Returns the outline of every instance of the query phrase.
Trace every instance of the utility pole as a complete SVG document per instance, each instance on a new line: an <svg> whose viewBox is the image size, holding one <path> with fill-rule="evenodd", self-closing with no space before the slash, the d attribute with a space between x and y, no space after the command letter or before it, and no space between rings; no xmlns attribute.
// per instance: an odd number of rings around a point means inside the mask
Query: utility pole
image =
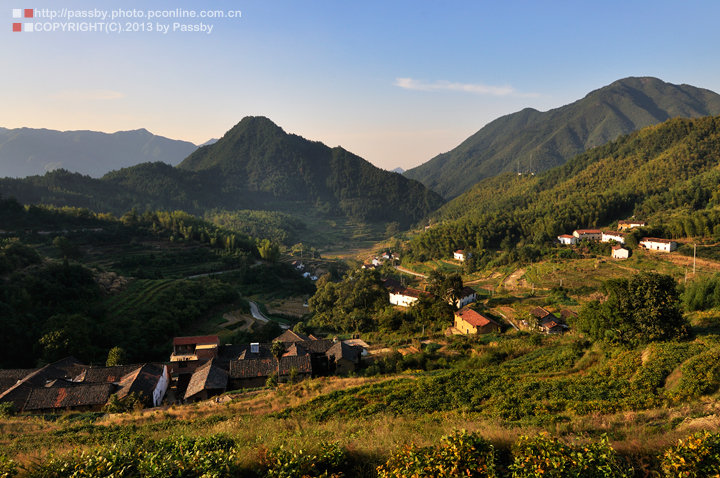
<svg viewBox="0 0 720 478"><path fill-rule="evenodd" d="M693 276L695 276L696 270L696 244L694 244L693 255Z"/></svg>

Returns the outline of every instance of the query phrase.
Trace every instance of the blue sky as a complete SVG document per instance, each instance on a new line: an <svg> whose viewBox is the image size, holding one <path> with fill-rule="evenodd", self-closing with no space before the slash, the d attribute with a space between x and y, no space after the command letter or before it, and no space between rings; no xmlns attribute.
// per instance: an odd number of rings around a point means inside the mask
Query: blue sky
<svg viewBox="0 0 720 478"><path fill-rule="evenodd" d="M340 1L260 0L208 1L0 0L6 20L0 31L0 105L0 126L112 131L145 128L157 134L198 143L219 136L247 115L265 115L288 131L334 146L341 145L383 168L412 167L450 149L495 118L530 106L543 111L575 101L589 92L626 76L654 76L673 83L686 83L720 92L719 30L720 1L601 1L451 1ZM213 25L212 33L120 33L11 32L12 12L14 8L133 9L242 10L242 19L162 19L151 22Z"/></svg>

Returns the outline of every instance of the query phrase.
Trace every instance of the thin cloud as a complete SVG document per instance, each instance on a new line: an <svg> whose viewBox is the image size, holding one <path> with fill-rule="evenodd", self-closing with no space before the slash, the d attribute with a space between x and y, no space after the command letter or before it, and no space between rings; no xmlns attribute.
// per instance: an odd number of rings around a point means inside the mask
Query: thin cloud
<svg viewBox="0 0 720 478"><path fill-rule="evenodd" d="M512 87L508 85L502 86L495 86L480 84L451 82L442 80L432 82L428 82L411 78L396 78L394 85L404 89L418 91L456 91L482 95L501 96L538 96L533 93L522 93L518 92Z"/></svg>
<svg viewBox="0 0 720 478"><path fill-rule="evenodd" d="M125 98L125 94L117 91L109 90L101 90L64 90L52 95L53 99L76 101L114 100Z"/></svg>

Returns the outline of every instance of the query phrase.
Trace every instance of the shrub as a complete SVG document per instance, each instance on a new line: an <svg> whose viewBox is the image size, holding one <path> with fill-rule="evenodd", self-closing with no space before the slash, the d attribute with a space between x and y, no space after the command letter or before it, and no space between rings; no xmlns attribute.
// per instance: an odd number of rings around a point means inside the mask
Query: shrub
<svg viewBox="0 0 720 478"><path fill-rule="evenodd" d="M619 461L616 453L610 445L606 436L597 442L585 445L569 445L544 433L533 437L522 436L515 445L514 454L514 463L510 466L513 478L548 477L579 477L591 478L630 477L630 470L624 470Z"/></svg>
<svg viewBox="0 0 720 478"><path fill-rule="evenodd" d="M680 440L677 445L664 453L661 464L664 475L668 477L676 477L699 478L720 475L720 434L702 431Z"/></svg>
<svg viewBox="0 0 720 478"><path fill-rule="evenodd" d="M0 455L0 478L10 478L18 474L18 466L16 462L9 458L1 454Z"/></svg>
<svg viewBox="0 0 720 478"><path fill-rule="evenodd" d="M266 471L267 478L289 478L322 477L326 478L343 476L341 470L347 461L346 451L336 442L321 442L319 452L314 453L303 450L295 452L287 450L281 447L267 452L263 458L261 465Z"/></svg>
<svg viewBox="0 0 720 478"><path fill-rule="evenodd" d="M426 447L406 446L395 452L385 464L377 468L379 478L393 478L426 476L439 477L454 477L458 476L477 477L497 477L495 451L492 445L477 434L458 431L453 434L442 437L439 445Z"/></svg>

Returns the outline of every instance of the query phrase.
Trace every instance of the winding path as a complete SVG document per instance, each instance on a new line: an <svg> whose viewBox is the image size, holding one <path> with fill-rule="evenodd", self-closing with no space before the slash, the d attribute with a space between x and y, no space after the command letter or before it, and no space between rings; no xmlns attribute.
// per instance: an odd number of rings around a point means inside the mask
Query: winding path
<svg viewBox="0 0 720 478"><path fill-rule="evenodd" d="M266 323L270 322L272 320L264 315L259 309L256 303L252 301L249 301L250 308L251 314L255 319L261 322ZM285 324L277 322L279 326L283 329L289 329L289 326Z"/></svg>

